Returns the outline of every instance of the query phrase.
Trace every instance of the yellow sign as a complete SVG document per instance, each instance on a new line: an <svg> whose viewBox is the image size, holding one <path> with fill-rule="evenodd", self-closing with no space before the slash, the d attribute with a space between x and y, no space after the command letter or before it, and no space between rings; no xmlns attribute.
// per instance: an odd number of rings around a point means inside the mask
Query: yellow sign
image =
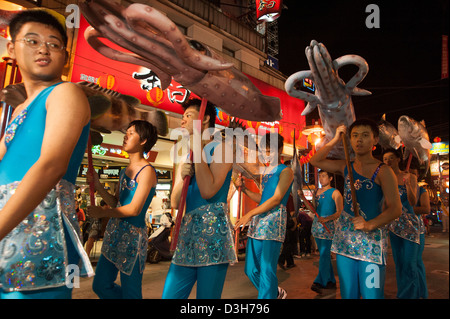
<svg viewBox="0 0 450 319"><path fill-rule="evenodd" d="M432 143L432 147L433 146L430 152L430 154L448 154L449 152L449 146L448 142L441 142L437 143Z"/></svg>

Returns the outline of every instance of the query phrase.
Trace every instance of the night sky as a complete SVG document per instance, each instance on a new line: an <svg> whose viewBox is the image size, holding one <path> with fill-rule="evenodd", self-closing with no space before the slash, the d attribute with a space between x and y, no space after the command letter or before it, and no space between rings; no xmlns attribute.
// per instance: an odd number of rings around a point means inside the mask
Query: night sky
<svg viewBox="0 0 450 319"><path fill-rule="evenodd" d="M402 115L407 115L419 121L424 120L431 140L438 135L444 142L449 140L448 124L449 120L449 79L441 80L441 68L442 34L448 35L448 13L449 1L438 0L420 1L367 1L363 0L315 1L283 0L288 9L284 9L278 21L279 31L279 70L288 76L296 72L309 69L304 50L313 39L325 44L333 60L347 54L356 54L365 58L369 65L369 73L358 87L371 91L373 95L361 97L353 96L356 118L368 118L378 121L385 112L387 121L397 127L398 118ZM370 13L366 13L366 6L372 3L377 4L380 10L380 28L367 28L366 19ZM345 66L338 73L347 82L357 69L352 66ZM317 113L306 119L318 118Z"/></svg>

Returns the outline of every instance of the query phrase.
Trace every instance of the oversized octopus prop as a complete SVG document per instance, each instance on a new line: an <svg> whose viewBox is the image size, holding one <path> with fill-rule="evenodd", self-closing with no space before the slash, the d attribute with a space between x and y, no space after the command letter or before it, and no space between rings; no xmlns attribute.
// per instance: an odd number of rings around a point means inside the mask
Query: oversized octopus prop
<svg viewBox="0 0 450 319"><path fill-rule="evenodd" d="M329 142L334 137L337 127L343 124L347 126L351 125L356 119L351 95L371 95L369 91L362 89L356 87L365 77L369 70L367 62L361 57L356 55L346 55L334 60L332 60L326 48L322 43L312 40L310 46L306 47L305 53L311 70L298 72L290 76L285 83L285 88L288 94L294 97L304 100L308 103L302 115L307 115L317 107L323 126L325 132L325 136L317 147L317 149ZM346 83L338 76L338 71L342 66L353 64L358 67L357 73ZM315 94L308 93L297 88L299 83L308 78L314 82L316 89ZM344 153L343 146L339 143L330 152L328 156L337 159L344 159Z"/></svg>
<svg viewBox="0 0 450 319"><path fill-rule="evenodd" d="M173 22L162 13L147 5L136 3L132 4L126 8L111 1L100 0L83 1L80 6L84 16L91 26L86 29L85 36L88 43L101 54L111 59L146 67L155 72L161 80L162 90L169 86L172 78L179 83L199 96L208 100L232 116L253 121L273 121L281 119L281 110L279 98L264 95L257 89L247 77L208 48L197 41L187 39ZM113 49L102 42L98 38L105 38L119 46L132 52L124 52Z"/></svg>

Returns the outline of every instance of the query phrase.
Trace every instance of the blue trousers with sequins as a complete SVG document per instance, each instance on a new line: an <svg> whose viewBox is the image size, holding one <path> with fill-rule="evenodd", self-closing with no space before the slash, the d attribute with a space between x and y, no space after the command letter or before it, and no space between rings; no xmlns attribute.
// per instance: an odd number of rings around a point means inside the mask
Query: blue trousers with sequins
<svg viewBox="0 0 450 319"><path fill-rule="evenodd" d="M318 248L320 254L319 267L319 272L314 282L319 284L325 288L329 282L336 283L335 277L331 261L331 250L332 240L315 238Z"/></svg>
<svg viewBox="0 0 450 319"><path fill-rule="evenodd" d="M402 299L416 299L420 298L419 291L419 279L418 258L420 247L421 245L400 237L390 232L390 240L394 262L395 262L397 286L397 298Z"/></svg>
<svg viewBox="0 0 450 319"><path fill-rule="evenodd" d="M360 299L361 297L364 299L384 299L385 271L385 265L381 265L364 261L358 260L337 254L336 257L337 267L339 279L341 298L344 299Z"/></svg>
<svg viewBox="0 0 450 319"><path fill-rule="evenodd" d="M143 275L140 271L139 259L137 259L131 274L129 275L120 272L120 281L121 285L117 285L115 282L119 272L118 268L102 254L99 259L96 269L96 272L93 283L93 289L100 299L142 299L142 277Z"/></svg>
<svg viewBox="0 0 450 319"><path fill-rule="evenodd" d="M420 237L420 243L418 255L418 259L417 261L418 265L419 287L419 297L422 298L428 298L428 293L426 277L425 266L423 262L422 256L423 254L425 243L425 234L421 234Z"/></svg>
<svg viewBox="0 0 450 319"><path fill-rule="evenodd" d="M245 269L245 273L258 291L258 299L276 299L278 294L278 280L276 275L277 269L277 264L282 243L274 240L260 240L252 238L248 238L246 252Z"/></svg>
<svg viewBox="0 0 450 319"><path fill-rule="evenodd" d="M171 263L166 279L162 295L162 299L186 299L188 298L195 283L197 282L196 295L196 299L220 299L222 292L229 263L196 267L192 266L181 266Z"/></svg>

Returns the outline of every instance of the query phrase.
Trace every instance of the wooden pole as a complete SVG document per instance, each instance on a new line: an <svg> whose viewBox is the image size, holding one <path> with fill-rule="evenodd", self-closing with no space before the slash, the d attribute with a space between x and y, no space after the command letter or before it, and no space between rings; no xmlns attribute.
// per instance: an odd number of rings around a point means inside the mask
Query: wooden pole
<svg viewBox="0 0 450 319"><path fill-rule="evenodd" d="M186 176L183 182L183 186L180 201L176 218L175 225L175 230L171 242L171 246L170 250L175 251L177 244L179 232L181 225L182 218L185 206L187 193L191 178L190 176ZM205 98L202 98L199 114L199 119L202 127L203 123L204 114L206 109L207 101ZM189 157L193 163L193 153L191 149Z"/></svg>
<svg viewBox="0 0 450 319"><path fill-rule="evenodd" d="M348 174L350 181L350 186L352 199L352 203L355 217L359 215L358 204L356 195L356 191L354 183L353 172L352 167L350 161L349 148L345 133L344 135L342 133L341 137L344 148L346 164L347 166Z"/></svg>

